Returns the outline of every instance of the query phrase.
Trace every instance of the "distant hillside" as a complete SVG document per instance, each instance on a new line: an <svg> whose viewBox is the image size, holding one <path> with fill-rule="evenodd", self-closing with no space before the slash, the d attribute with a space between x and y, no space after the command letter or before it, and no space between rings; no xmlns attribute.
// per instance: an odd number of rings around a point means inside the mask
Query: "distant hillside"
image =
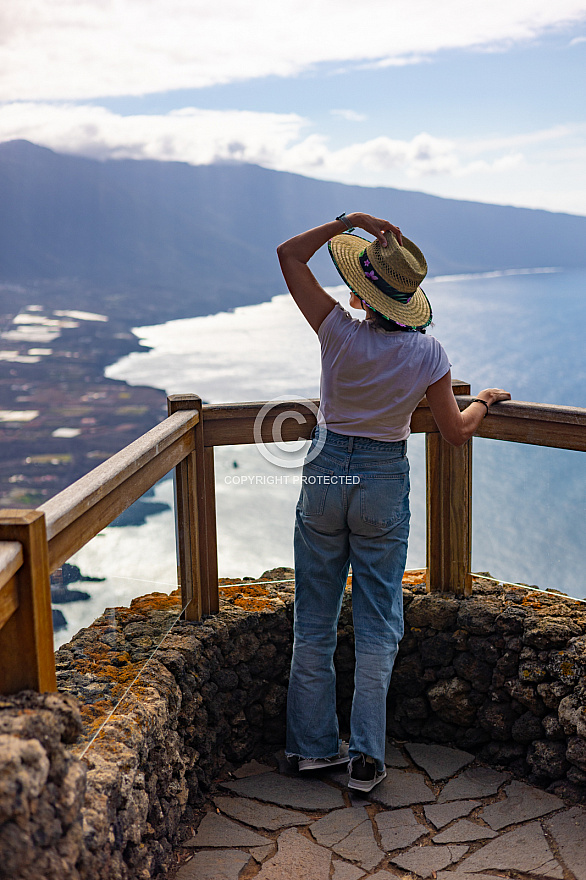
<svg viewBox="0 0 586 880"><path fill-rule="evenodd" d="M549 266L577 267L586 265L586 217L444 199L402 190L348 186L245 165L191 166L183 163L119 160L102 162L53 152L21 140L0 144L0 284L35 286L47 305L98 307L139 322L206 313L268 299L284 289L275 257L276 244L295 233L345 211L364 210L394 220L425 251L432 275L510 268ZM317 256L315 270L323 283L338 283L338 276L325 254ZM20 294L14 287L0 292L1 306Z"/></svg>

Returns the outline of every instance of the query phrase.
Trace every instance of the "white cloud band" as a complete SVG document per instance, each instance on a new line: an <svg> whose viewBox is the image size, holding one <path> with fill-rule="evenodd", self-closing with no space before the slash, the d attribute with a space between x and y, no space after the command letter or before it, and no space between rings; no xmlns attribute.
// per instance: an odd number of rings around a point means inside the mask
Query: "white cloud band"
<svg viewBox="0 0 586 880"><path fill-rule="evenodd" d="M5 104L0 117L0 140L26 139L61 152L79 154L98 159L125 158L185 161L195 165L221 161L241 161L333 179L358 178L370 172L377 174L399 169L409 177L415 178L442 173L453 175L466 174L469 163L480 170L480 160L475 159L470 163L464 157L465 147L452 140L438 138L424 132L407 141L382 136L335 149L331 148L326 138L318 134L303 135L308 122L295 114L258 113L245 111L217 111L187 108L164 115L120 116L100 106L32 103ZM475 144L472 152L481 152L481 145ZM492 164L483 160L486 171ZM506 150L505 140L499 145Z"/></svg>
<svg viewBox="0 0 586 880"><path fill-rule="evenodd" d="M323 62L398 64L411 63L445 48L491 48L529 40L554 27L571 24L586 17L585 0L556 0L555 4L541 0L494 0L489 4L457 0L409 0L365 0L358 6L353 0L282 0L277 5L271 0L225 0L216 6L202 0L123 0L111 4L99 0L16 0L2 4L0 11L0 100L69 100L118 95L134 95L197 87L270 75L289 76Z"/></svg>
<svg viewBox="0 0 586 880"><path fill-rule="evenodd" d="M81 154L96 159L122 158L182 161L197 165L225 161L241 161L329 180L365 185L409 187L458 198L492 201L586 213L586 193L581 183L586 159L586 124L558 126L514 136L485 139L445 139L422 131L408 141L381 136L336 147L323 134L310 131L309 122L298 115L236 111L217 111L187 108L164 115L121 116L97 105L26 103L5 104L0 115L0 141L23 138L63 153Z"/></svg>

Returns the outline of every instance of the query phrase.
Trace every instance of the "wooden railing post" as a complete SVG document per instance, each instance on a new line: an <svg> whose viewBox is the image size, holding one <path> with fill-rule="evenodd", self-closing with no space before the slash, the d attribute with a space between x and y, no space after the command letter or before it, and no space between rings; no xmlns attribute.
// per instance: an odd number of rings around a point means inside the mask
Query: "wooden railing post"
<svg viewBox="0 0 586 880"><path fill-rule="evenodd" d="M17 541L22 544L23 564L16 574L18 607L6 622L0 634L0 693L8 694L27 689L42 691L57 691L55 665L47 539L44 513L37 510L2 510L0 514L0 540Z"/></svg>
<svg viewBox="0 0 586 880"><path fill-rule="evenodd" d="M168 399L169 414L182 410L197 410L200 419L195 427L195 449L176 467L176 508L178 547L178 566L185 620L199 620L203 614L215 613L219 608L217 566L217 547L215 513L215 493L213 448L205 448L203 436L203 412L201 398L195 394L171 395Z"/></svg>
<svg viewBox="0 0 586 880"><path fill-rule="evenodd" d="M219 612L218 567L217 540L216 505L214 459L214 446L203 448L203 465L205 492L205 507L206 527L205 531L206 543L206 576L204 581L205 585L205 613L213 614ZM203 419L200 423L202 427L200 435L203 443ZM198 444L196 440L196 455L198 448Z"/></svg>
<svg viewBox="0 0 586 880"><path fill-rule="evenodd" d="M471 568L471 502L472 480L472 439L459 448L449 445L439 433L426 433L427 508L427 589L432 592L452 592L459 595L470 595L472 589Z"/></svg>
<svg viewBox="0 0 586 880"><path fill-rule="evenodd" d="M176 523L178 579L181 591L181 602L185 619L190 620L200 620L202 613L202 564L200 546L200 524L197 500L197 472L195 451L192 451L175 467L175 511ZM201 399L196 395L173 395L168 398L168 415L181 410L197 410L201 416Z"/></svg>

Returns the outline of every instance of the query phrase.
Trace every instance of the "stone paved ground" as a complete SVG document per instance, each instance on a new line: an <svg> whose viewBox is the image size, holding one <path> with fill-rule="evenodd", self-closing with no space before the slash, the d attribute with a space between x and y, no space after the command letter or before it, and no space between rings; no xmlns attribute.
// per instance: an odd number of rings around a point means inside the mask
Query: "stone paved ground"
<svg viewBox="0 0 586 880"><path fill-rule="evenodd" d="M365 797L347 791L345 771L335 768L323 773L297 774L281 756L274 762L278 767L253 761L219 783L194 834L177 854L180 865L174 880L364 880L432 878L436 880L494 880L505 877L521 880L586 880L586 808L569 805L554 795L513 779L509 773L479 765L471 754L444 746L408 743L401 748L390 743L387 752L388 778Z"/></svg>

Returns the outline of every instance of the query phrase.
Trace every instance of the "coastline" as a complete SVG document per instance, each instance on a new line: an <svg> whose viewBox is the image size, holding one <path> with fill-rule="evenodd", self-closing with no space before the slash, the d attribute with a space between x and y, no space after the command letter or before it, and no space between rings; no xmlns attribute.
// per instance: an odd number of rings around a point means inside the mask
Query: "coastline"
<svg viewBox="0 0 586 880"><path fill-rule="evenodd" d="M8 425L0 422L0 430L23 441L16 444L22 464L26 437L37 429L40 449L35 464L8 469L7 445L0 446L5 476L39 477L35 482L5 482L12 495L4 506L36 506L100 463L91 453L114 453L166 416L165 394L191 390L214 402L273 398L282 395L316 397L319 355L312 330L300 319L289 296L276 294L271 301L212 314L151 323L139 312L132 321L120 313L71 317L75 310L35 307L34 289L21 301L18 315L43 320L14 324L15 312L3 318L4 333L20 332L21 340L2 338L0 349L19 350L18 358L36 358L36 362L0 361L1 389L10 370L18 371L10 401L2 404L10 411L43 410L35 420ZM576 471L578 454L479 440L475 445L475 473L473 570L490 570L500 577L584 595L575 503L582 471ZM582 393L567 369L560 376L547 369L547 361L537 356L543 331L539 316L555 290L572 300L579 285L563 272L523 272L519 280L502 271L495 276L429 279L437 312L436 333L459 358L453 371L481 387L498 374L521 398L575 404ZM298 487L268 485L273 471L253 447L216 449L216 464L219 561L222 576L258 574L266 564L292 563L291 532ZM107 578L91 590L91 601L70 602L64 610L68 625L56 643L110 607L125 604L146 588L168 590L176 577L171 481L154 488L154 496L128 511L133 520L123 528L109 528L72 559L84 573ZM532 302L538 318L521 347L513 324L500 325L498 337L479 334L470 345L460 334L463 295L476 324L488 319L497 304L510 310ZM425 503L423 438L414 434L408 447L412 468L412 532L408 568L423 566L425 558ZM250 522L250 508L261 510L271 526L270 539ZM555 505L558 516L550 522L550 541L541 541L542 517ZM74 453L79 457L77 475L60 456ZM572 357L571 332L563 330L565 360ZM63 427L80 432L74 437L53 437ZM547 324L547 340L552 345L560 336ZM24 490L38 492L33 504L23 500ZM245 485L244 478L252 475L267 484ZM33 340L29 336L59 333L55 339ZM64 404L53 406L57 392L63 394ZM343 299L343 285L329 292ZM233 475L241 476L242 484L234 488ZM50 353L30 355L40 348L51 349ZM111 445L106 449L97 447L101 438ZM42 458L51 443L51 459ZM70 398L61 386L68 382ZM58 326L51 321L78 325ZM549 359L559 350L552 346Z"/></svg>
<svg viewBox="0 0 586 880"><path fill-rule="evenodd" d="M122 318L71 309L59 309L37 304L34 299L35 291L30 291L29 302L20 306L17 313L0 314L0 506L7 508L28 508L40 505L166 418L166 395L161 390L147 386L137 386L105 377L105 369L127 354L146 350L132 331L130 322Z"/></svg>

